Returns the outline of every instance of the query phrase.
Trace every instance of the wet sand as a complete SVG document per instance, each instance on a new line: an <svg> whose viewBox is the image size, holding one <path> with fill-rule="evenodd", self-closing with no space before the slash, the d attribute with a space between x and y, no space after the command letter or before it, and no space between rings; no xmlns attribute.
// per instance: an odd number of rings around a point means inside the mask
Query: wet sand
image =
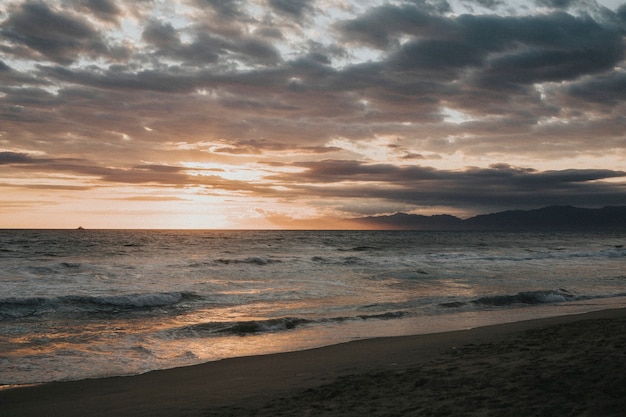
<svg viewBox="0 0 626 417"><path fill-rule="evenodd" d="M371 339L297 352L229 359L200 365L153 372L137 376L54 383L0 391L0 417L139 416L473 416L626 416L626 308L491 326L468 330L426 335Z"/></svg>

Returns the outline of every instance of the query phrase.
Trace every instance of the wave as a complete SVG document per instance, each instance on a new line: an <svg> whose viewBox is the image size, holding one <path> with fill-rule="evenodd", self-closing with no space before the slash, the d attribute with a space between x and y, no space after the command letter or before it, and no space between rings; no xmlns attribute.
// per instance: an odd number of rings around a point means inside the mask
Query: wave
<svg viewBox="0 0 626 417"><path fill-rule="evenodd" d="M217 335L227 333L238 335L243 335L267 332L274 332L293 329L304 324L312 323L314 320L292 317L262 320L257 320L230 322L205 322L186 326L172 330L178 336L182 335L193 336L202 336Z"/></svg>
<svg viewBox="0 0 626 417"><path fill-rule="evenodd" d="M455 301L438 304L440 307L453 308L457 308L471 305L489 307L503 307L519 305L534 305L556 303L589 299L594 298L606 298L606 296L595 296L575 295L565 289L549 290L528 291L520 292L515 294L495 295L481 297L470 301ZM613 296L621 296L621 294L617 294Z"/></svg>
<svg viewBox="0 0 626 417"><path fill-rule="evenodd" d="M555 303L568 301L572 301L579 298L566 290L562 289L561 290L535 291L520 292L512 295L499 295L482 297L470 302L474 304L488 306L507 306L517 304L524 304L529 305Z"/></svg>
<svg viewBox="0 0 626 417"><path fill-rule="evenodd" d="M406 312L398 311L379 314L350 316L345 316L317 319L311 319L300 317L287 317L271 319L230 322L207 322L195 324L172 330L178 336L187 336L196 337L226 335L235 335L242 336L265 333L272 333L291 330L301 326L340 323L348 321L369 320L388 320L400 318L406 316Z"/></svg>
<svg viewBox="0 0 626 417"><path fill-rule="evenodd" d="M35 297L21 298L13 297L0 299L0 317L11 317L15 318L29 316L35 316L53 313L78 312L114 312L122 310L135 311L147 310L158 308L175 306L183 302L201 298L195 294L187 292L171 292L167 293L141 293L99 296L77 295L71 295L47 298L43 297Z"/></svg>
<svg viewBox="0 0 626 417"><path fill-rule="evenodd" d="M67 296L61 298L76 304L90 304L106 306L112 306L124 308L147 308L168 306L178 304L184 300L189 299L197 298L196 294L181 292L172 292L170 293L134 294L115 295L107 296Z"/></svg>
<svg viewBox="0 0 626 417"><path fill-rule="evenodd" d="M340 257L330 257L314 256L310 258L312 262L316 263L332 265L353 265L361 263L363 260L362 258L354 256Z"/></svg>
<svg viewBox="0 0 626 417"><path fill-rule="evenodd" d="M249 257L242 259L217 259L213 262L220 264L228 265L229 264L250 264L262 266L265 265L283 262L280 260L264 257Z"/></svg>
<svg viewBox="0 0 626 417"><path fill-rule="evenodd" d="M626 248L622 245L612 245L614 246L593 250L569 250L565 248L527 249L520 249L518 253L502 254L498 254L492 253L484 254L475 251L443 252L436 252L429 255L430 258L452 261L477 261L500 262L520 262L549 260L566 261L571 259L575 260L580 259L617 259L626 257Z"/></svg>
<svg viewBox="0 0 626 417"><path fill-rule="evenodd" d="M336 250L343 252L352 252L352 251L356 252L360 252L375 251L383 249L379 247L369 246L355 246L357 247L345 248L339 248Z"/></svg>
<svg viewBox="0 0 626 417"><path fill-rule="evenodd" d="M290 317L288 318L272 319L261 321L245 321L233 323L225 328L219 330L218 333L230 333L240 335L268 332L274 332L293 329L299 326L312 323L312 320L301 318L294 318Z"/></svg>
<svg viewBox="0 0 626 417"><path fill-rule="evenodd" d="M81 266L81 264L80 263L68 262L62 262L60 265L66 268L80 268Z"/></svg>

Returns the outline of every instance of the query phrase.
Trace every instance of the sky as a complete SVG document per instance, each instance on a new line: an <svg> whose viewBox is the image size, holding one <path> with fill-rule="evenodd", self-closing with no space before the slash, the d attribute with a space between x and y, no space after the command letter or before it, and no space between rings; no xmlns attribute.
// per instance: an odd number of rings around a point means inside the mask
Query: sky
<svg viewBox="0 0 626 417"><path fill-rule="evenodd" d="M626 3L619 1L569 0L432 0L395 1L309 0L66 0L36 1L0 0L0 228L141 228L196 229L351 228L350 219L401 212L427 215L447 213L463 218L498 211L560 205L584 207L626 205Z"/></svg>

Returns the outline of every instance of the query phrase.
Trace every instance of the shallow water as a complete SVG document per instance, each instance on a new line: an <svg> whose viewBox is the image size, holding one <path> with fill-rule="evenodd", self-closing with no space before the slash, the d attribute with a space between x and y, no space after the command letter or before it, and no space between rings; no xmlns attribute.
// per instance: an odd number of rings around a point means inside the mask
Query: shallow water
<svg viewBox="0 0 626 417"><path fill-rule="evenodd" d="M433 332L626 305L626 236L616 233L379 232L367 231L80 231L0 230L0 384L15 384L129 374L229 357L309 348L360 338Z"/></svg>

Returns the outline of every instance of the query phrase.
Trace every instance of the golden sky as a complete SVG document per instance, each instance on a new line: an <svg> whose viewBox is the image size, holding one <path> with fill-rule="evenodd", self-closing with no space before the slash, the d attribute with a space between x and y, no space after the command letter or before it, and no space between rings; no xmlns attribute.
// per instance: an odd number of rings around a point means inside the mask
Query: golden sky
<svg viewBox="0 0 626 417"><path fill-rule="evenodd" d="M448 213L462 217L503 210L560 205L590 207L626 204L626 69L625 64L626 6L617 1L543 0L509 2L494 0L435 1L263 0L84 0L26 1L0 1L0 228L283 228L350 228L349 219L400 212L422 214Z"/></svg>

